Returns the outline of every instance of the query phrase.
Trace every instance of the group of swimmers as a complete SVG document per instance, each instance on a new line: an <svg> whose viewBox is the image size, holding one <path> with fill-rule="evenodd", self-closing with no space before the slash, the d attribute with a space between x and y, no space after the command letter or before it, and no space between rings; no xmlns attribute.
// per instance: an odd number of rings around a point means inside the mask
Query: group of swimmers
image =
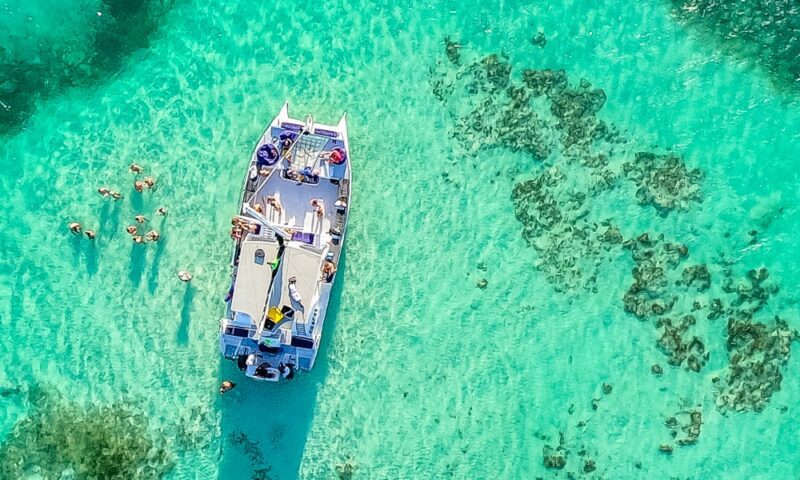
<svg viewBox="0 0 800 480"><path fill-rule="evenodd" d="M148 221L143 215L139 214L134 217L136 224L131 224L126 227L126 232L131 236L134 243L157 242L160 238L160 234L156 229L151 229L143 235L139 234L139 225L142 225ZM83 230L83 226L80 222L75 221L68 223L68 228L73 235L79 235L84 234L90 239L95 239L97 234L95 230ZM156 182L152 177L145 177L145 179L134 181L134 188L137 192L141 192L145 189L154 189ZM123 198L122 194L106 187L101 187L96 190L102 196L118 200ZM187 271L178 271L178 278L185 282L189 282L192 278L192 274ZM129 167L130 172L138 175L144 171L143 167L133 162ZM166 216L168 213L168 209L161 205L154 213L158 216Z"/></svg>
<svg viewBox="0 0 800 480"><path fill-rule="evenodd" d="M70 232L74 235L79 235L83 232L91 241L96 237L96 233L94 230L90 230L82 231L83 227L81 223L77 222L72 222L68 225Z"/></svg>
<svg viewBox="0 0 800 480"><path fill-rule="evenodd" d="M159 240L160 236L159 232L154 229L147 231L144 236L139 234L137 225L132 224L126 227L126 232L131 235L134 243L141 244L147 241L154 242ZM148 220L142 215L137 215L133 218L137 224L144 224ZM160 211L162 215L165 214L166 209L162 207L157 210L156 214L159 215Z"/></svg>

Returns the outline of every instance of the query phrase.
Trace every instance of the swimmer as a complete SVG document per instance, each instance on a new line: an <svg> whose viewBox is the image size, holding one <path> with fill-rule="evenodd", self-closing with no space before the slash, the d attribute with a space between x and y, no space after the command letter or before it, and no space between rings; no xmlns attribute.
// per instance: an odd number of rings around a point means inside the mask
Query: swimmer
<svg viewBox="0 0 800 480"><path fill-rule="evenodd" d="M219 390L219 393L222 394L226 393L231 390L236 386L236 384L227 380L226 380L222 382L222 383Z"/></svg>
<svg viewBox="0 0 800 480"><path fill-rule="evenodd" d="M134 218L137 223L142 224L146 222L148 220L142 215L136 215Z"/></svg>
<svg viewBox="0 0 800 480"><path fill-rule="evenodd" d="M132 163L129 168L131 172L136 173L141 173L143 171L143 167L135 163Z"/></svg>
<svg viewBox="0 0 800 480"><path fill-rule="evenodd" d="M134 187L136 191L141 193L143 191L144 187L144 182L138 180L134 182Z"/></svg>
<svg viewBox="0 0 800 480"><path fill-rule="evenodd" d="M133 242L139 244L145 243L144 242L144 240L142 236L140 235L134 235L132 238Z"/></svg>
<svg viewBox="0 0 800 480"><path fill-rule="evenodd" d="M69 229L74 235L78 235L80 234L82 229L82 225L78 222L73 222L68 225Z"/></svg>
<svg viewBox="0 0 800 480"><path fill-rule="evenodd" d="M109 191L109 195L115 200L118 200L123 198L123 194L122 196L119 192L113 191Z"/></svg>
<svg viewBox="0 0 800 480"><path fill-rule="evenodd" d="M97 192L104 197L106 197L110 195L110 191L108 188L104 187L99 187L101 188L98 188Z"/></svg>
<svg viewBox="0 0 800 480"><path fill-rule="evenodd" d="M160 234L155 230L149 230L145 235L146 239L150 241L158 241L160 237Z"/></svg>
<svg viewBox="0 0 800 480"><path fill-rule="evenodd" d="M156 182L155 181L153 178L148 176L143 179L143 181L146 187L152 189L154 186Z"/></svg>
<svg viewBox="0 0 800 480"><path fill-rule="evenodd" d="M310 203L316 214L318 218L318 219L323 220L322 219L324 215L324 202L320 199L312 199Z"/></svg>
<svg viewBox="0 0 800 480"><path fill-rule="evenodd" d="M126 227L126 232L131 235L135 235L137 231L137 227L134 225L130 225Z"/></svg>
<svg viewBox="0 0 800 480"><path fill-rule="evenodd" d="M86 230L84 233L90 240L95 238L96 237L96 233L92 230Z"/></svg>
<svg viewBox="0 0 800 480"><path fill-rule="evenodd" d="M166 216L168 212L168 208L162 206L158 208L155 213L158 216Z"/></svg>
<svg viewBox="0 0 800 480"><path fill-rule="evenodd" d="M192 280L193 277L191 273L187 271L179 271L177 275L180 280L184 282L188 282Z"/></svg>

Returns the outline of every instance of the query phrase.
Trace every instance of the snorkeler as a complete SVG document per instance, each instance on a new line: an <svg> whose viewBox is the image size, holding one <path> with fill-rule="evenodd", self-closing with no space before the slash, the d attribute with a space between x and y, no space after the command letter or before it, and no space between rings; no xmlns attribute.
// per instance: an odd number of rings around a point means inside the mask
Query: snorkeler
<svg viewBox="0 0 800 480"><path fill-rule="evenodd" d="M134 219L137 223L142 224L146 222L147 220L144 216L139 214L134 217Z"/></svg>
<svg viewBox="0 0 800 480"><path fill-rule="evenodd" d="M166 216L168 212L168 208L162 206L158 208L155 213L158 216Z"/></svg>
<svg viewBox="0 0 800 480"><path fill-rule="evenodd" d="M110 195L110 190L106 187L102 187L98 188L97 192L104 197L106 197Z"/></svg>
<svg viewBox="0 0 800 480"><path fill-rule="evenodd" d="M149 241L158 241L160 237L160 234L155 230L150 230L145 234L145 238Z"/></svg>
<svg viewBox="0 0 800 480"><path fill-rule="evenodd" d="M236 386L236 384L230 381L226 380L224 380L221 385L219 391L220 395L226 393L231 390Z"/></svg>

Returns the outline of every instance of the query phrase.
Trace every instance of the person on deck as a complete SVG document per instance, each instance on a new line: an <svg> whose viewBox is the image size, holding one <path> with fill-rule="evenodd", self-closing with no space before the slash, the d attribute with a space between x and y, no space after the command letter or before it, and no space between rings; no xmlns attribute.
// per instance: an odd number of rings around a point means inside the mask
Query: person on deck
<svg viewBox="0 0 800 480"><path fill-rule="evenodd" d="M322 220L324 216L325 210L324 204L323 200L319 199L312 199L310 203L319 220Z"/></svg>
<svg viewBox="0 0 800 480"><path fill-rule="evenodd" d="M331 282L333 279L333 277L337 270L335 265L331 260L326 260L323 264L322 271L322 275L325 282Z"/></svg>

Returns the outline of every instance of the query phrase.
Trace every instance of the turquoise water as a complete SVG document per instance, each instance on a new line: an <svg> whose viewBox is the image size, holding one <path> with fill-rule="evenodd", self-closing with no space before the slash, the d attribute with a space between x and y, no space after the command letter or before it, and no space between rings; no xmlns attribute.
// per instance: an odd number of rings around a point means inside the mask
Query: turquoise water
<svg viewBox="0 0 800 480"><path fill-rule="evenodd" d="M64 471L111 479L110 465L90 460L116 445L117 478L531 478L798 478L798 360L789 353L798 317L798 104L760 60L722 46L696 24L686 27L669 2L434 2L414 5L342 1L274 6L255 1L135 2L142 29L101 30L97 18L117 19L100 0L79 0L53 23L53 2L35 1L24 9L2 5L3 100L3 126L0 192L7 212L0 219L0 387L0 474L58 479ZM216 331L227 285L228 225L252 143L287 98L294 113L332 122L348 111L354 168L354 197L344 272L316 369L287 385L250 384L218 357ZM78 82L66 67L109 52L97 31L115 31L117 63L102 64ZM134 246L123 229L141 212L162 235L160 243ZM156 189L137 194L128 168L135 161L157 180ZM6 78L11 68L23 80L32 65L53 79L45 87ZM33 59L37 39L70 47L52 58ZM95 241L70 236L66 224L76 219L99 233ZM567 82L544 86L544 69L562 70ZM126 197L116 203L94 193L102 185L118 190ZM222 378L239 382L225 397L216 392ZM196 275L188 286L174 276L183 268ZM170 209L166 218L153 215L162 204Z"/></svg>

